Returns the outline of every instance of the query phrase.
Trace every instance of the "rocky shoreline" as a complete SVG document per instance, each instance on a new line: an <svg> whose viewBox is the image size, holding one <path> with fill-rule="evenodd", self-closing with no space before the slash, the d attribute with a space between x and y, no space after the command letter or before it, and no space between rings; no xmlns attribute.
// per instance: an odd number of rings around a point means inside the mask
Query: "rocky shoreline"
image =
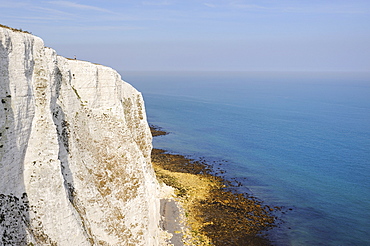
<svg viewBox="0 0 370 246"><path fill-rule="evenodd" d="M157 179L167 185L173 187L176 196L175 200L180 204L184 211L186 228L181 233L185 239L183 241L183 245L269 245L273 244L262 234L268 230L276 226L276 218L273 214L280 207L272 207L264 204L255 198L251 197L247 194L240 194L232 191L232 184L225 179L212 173L212 166L203 161L197 161L186 157L182 155L177 155L168 153L164 150L158 149L152 149L152 163L156 173ZM151 131L153 136L159 136L169 134L156 126L151 126Z"/></svg>

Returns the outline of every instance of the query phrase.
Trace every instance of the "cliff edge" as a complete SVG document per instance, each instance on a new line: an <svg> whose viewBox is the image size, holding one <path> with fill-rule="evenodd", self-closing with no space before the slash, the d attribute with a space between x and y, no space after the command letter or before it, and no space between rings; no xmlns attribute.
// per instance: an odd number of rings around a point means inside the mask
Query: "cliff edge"
<svg viewBox="0 0 370 246"><path fill-rule="evenodd" d="M152 139L146 118L143 99L140 93L129 84L121 80L120 75L111 68L82 61L69 59L59 56L53 49L45 47L41 39L30 34L6 28L0 26L0 218L0 245L159 245L159 189L150 161L151 143Z"/></svg>

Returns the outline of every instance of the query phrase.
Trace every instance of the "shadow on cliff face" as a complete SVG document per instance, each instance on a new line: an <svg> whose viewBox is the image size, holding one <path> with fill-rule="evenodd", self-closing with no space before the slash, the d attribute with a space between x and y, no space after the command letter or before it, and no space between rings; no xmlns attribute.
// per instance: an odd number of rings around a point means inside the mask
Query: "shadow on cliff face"
<svg viewBox="0 0 370 246"><path fill-rule="evenodd" d="M64 187L68 195L68 198L71 203L80 217L85 232L87 233L88 239L92 246L94 243L93 238L91 234L91 229L86 225L85 220L83 216L81 216L81 210L79 206L75 203L75 197L76 195L73 177L72 173L68 159L70 151L70 127L64 112L62 108L58 103L63 81L63 76L59 68L56 66L53 72L54 80L53 80L55 88L53 88L55 93L51 97L50 109L52 113L54 123L57 131L59 148L58 156L61 166L61 171L64 181ZM70 83L72 76L69 72L68 81Z"/></svg>
<svg viewBox="0 0 370 246"><path fill-rule="evenodd" d="M27 195L25 191L24 174L24 160L27 147L27 144L21 144L17 143L18 135L22 133L25 137L21 143L27 143L30 136L30 131L27 133L22 132L22 125L20 120L15 124L14 112L11 103L12 97L10 88L9 71L9 61L8 54L10 53L11 45L10 39L0 40L0 132L0 199L0 245L27 245L27 229L30 223L29 206ZM25 69L32 74L33 67L31 63ZM32 99L27 98L27 107ZM31 89L28 85L28 92L30 93Z"/></svg>
<svg viewBox="0 0 370 246"><path fill-rule="evenodd" d="M65 114L61 106L56 103L60 95L60 92L63 79L61 72L58 67L55 67L54 72L54 77L55 95L52 95L51 100L50 109L52 113L53 117L54 124L55 124L58 136L59 149L58 158L61 163L61 169L64 180L64 186L68 193L68 198L73 205L75 195L73 178L71 170L69 164L68 160L69 148L69 125L65 118Z"/></svg>

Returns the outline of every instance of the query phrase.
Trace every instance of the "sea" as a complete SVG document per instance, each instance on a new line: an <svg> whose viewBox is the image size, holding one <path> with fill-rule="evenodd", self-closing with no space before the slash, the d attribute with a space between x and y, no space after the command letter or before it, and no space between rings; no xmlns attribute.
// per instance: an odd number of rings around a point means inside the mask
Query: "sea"
<svg viewBox="0 0 370 246"><path fill-rule="evenodd" d="M226 178L236 180L243 184L239 191L255 196L266 204L283 208L279 214L278 227L266 232L273 245L344 245L370 245L370 73L350 72L141 72L121 72L122 78L142 92L145 101L146 111L149 123L160 127L171 134L154 138L153 143L154 147L196 158L203 158L214 165L214 170L225 171Z"/></svg>

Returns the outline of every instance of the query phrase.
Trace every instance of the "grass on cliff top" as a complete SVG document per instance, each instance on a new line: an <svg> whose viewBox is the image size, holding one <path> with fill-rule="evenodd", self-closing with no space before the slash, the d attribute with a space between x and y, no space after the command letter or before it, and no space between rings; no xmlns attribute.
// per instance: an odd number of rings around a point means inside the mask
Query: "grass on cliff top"
<svg viewBox="0 0 370 246"><path fill-rule="evenodd" d="M218 176L211 175L211 167L205 162L192 160L180 155L167 154L165 150L153 149L152 154L152 163L158 179L176 189L176 193L185 211L187 219L187 223L192 233L191 237L194 240L193 245L270 245L269 241L261 236L261 233L275 226L275 218L271 213L279 207L273 208L263 204L259 201L249 197L245 194L241 194L235 193L230 190L230 183ZM155 128L151 127L152 135L164 135L158 133Z"/></svg>
<svg viewBox="0 0 370 246"><path fill-rule="evenodd" d="M0 24L0 28L1 27L12 30L12 31L25 33L29 34L33 34L31 32L25 31L21 29L18 29L14 28L4 25Z"/></svg>

